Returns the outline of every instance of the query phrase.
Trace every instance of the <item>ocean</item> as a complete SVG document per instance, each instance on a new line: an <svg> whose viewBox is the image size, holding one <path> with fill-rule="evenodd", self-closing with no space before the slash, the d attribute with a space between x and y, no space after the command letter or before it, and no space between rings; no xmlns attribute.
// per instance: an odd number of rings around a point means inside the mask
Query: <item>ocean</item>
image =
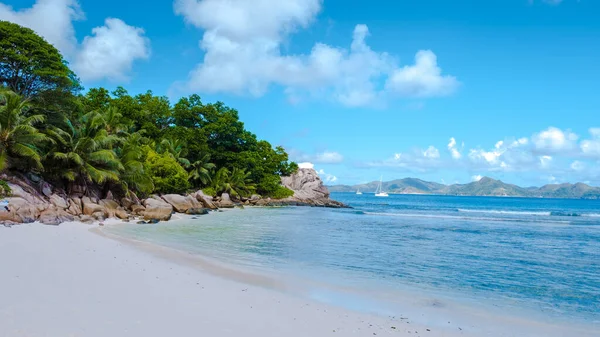
<svg viewBox="0 0 600 337"><path fill-rule="evenodd" d="M391 195L387 198L379 198L371 194L334 193L331 198L351 205L353 209L332 209L299 207L234 209L197 217L150 225L125 224L108 228L113 233L198 254L260 273L277 275L298 288L298 295L354 309L389 315L398 315L418 309L419 317L428 323L444 320L450 315L460 320L460 311L472 314L484 312L556 324L587 324L600 328L600 200L581 200L407 195Z"/></svg>

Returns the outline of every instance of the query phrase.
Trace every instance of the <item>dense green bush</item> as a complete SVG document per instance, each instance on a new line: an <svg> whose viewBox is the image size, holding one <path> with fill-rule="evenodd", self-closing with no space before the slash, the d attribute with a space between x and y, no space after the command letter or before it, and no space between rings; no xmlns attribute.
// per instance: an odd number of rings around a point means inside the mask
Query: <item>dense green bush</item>
<svg viewBox="0 0 600 337"><path fill-rule="evenodd" d="M283 186L278 186L278 187L270 196L271 198L276 199L282 199L293 196L294 194L295 193L291 190Z"/></svg>
<svg viewBox="0 0 600 337"><path fill-rule="evenodd" d="M10 187L6 181L2 180L0 180L0 197L7 197L12 195L12 191Z"/></svg>
<svg viewBox="0 0 600 337"><path fill-rule="evenodd" d="M190 187L188 180L188 174L186 171L170 153L159 154L152 150L147 154L146 163L155 188L154 192L163 193L182 193L187 191Z"/></svg>
<svg viewBox="0 0 600 337"><path fill-rule="evenodd" d="M210 187L206 187L202 189L203 193L208 196L213 196L213 197L217 195L217 194L214 188Z"/></svg>

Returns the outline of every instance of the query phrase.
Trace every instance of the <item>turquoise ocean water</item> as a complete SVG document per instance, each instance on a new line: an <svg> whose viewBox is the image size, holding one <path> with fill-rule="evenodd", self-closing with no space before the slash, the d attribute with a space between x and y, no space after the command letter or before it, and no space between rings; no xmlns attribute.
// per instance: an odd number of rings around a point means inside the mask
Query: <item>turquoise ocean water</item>
<svg viewBox="0 0 600 337"><path fill-rule="evenodd" d="M316 299L356 309L391 314L397 313L401 308L398 303L409 301L414 304L434 307L448 304L526 315L550 322L560 321L586 323L600 327L600 200L578 200L398 195L382 198L367 194L333 193L332 198L351 205L354 209L294 208L250 208L213 213L202 217L151 225L126 224L108 229L118 234L199 254L262 272L274 271L298 282L311 285L305 294Z"/></svg>

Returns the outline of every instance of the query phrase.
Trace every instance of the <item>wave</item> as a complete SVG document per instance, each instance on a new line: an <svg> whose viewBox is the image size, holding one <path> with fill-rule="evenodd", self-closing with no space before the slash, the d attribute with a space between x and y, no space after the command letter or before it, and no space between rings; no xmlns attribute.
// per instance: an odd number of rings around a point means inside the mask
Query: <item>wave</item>
<svg viewBox="0 0 600 337"><path fill-rule="evenodd" d="M458 209L457 212L472 213L476 213L499 214L512 215L535 216L546 216L569 217L600 217L600 213L581 213L566 211L521 211L499 210L488 210L466 209Z"/></svg>
<svg viewBox="0 0 600 337"><path fill-rule="evenodd" d="M456 211L460 212L469 213L481 213L496 214L519 215L523 215L544 216L551 216L553 212L547 211L519 211L497 210L487 210L465 209L459 209Z"/></svg>
<svg viewBox="0 0 600 337"><path fill-rule="evenodd" d="M487 221L510 222L541 222L563 224L570 224L570 221L566 221L556 220L550 221L539 219L540 220L524 219L513 218L493 217L477 217L473 216L439 215L434 214L414 213L397 213L375 212L364 212L365 215L387 216L394 217L409 217L428 218L451 219L455 219L475 221Z"/></svg>

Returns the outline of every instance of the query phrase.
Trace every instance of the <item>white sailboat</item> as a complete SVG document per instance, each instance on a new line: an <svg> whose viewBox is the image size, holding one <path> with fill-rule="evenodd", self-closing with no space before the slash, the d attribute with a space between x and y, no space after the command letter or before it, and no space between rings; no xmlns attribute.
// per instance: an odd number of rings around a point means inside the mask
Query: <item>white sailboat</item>
<svg viewBox="0 0 600 337"><path fill-rule="evenodd" d="M363 193L359 190L361 189L357 189L356 194L358 195L362 195Z"/></svg>
<svg viewBox="0 0 600 337"><path fill-rule="evenodd" d="M378 186L376 191L375 192L375 196L378 197L387 197L389 196L388 193L384 192L382 188L382 178L381 176L380 182Z"/></svg>

